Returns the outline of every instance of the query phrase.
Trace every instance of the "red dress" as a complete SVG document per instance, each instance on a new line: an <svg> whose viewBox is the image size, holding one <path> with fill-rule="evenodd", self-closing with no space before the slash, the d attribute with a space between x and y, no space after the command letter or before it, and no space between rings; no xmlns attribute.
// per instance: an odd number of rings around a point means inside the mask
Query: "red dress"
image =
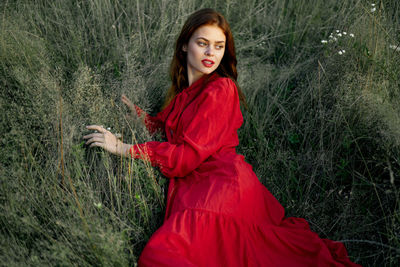
<svg viewBox="0 0 400 267"><path fill-rule="evenodd" d="M243 121L236 87L232 79L220 77L215 73L209 76L204 76L176 96L167 107L154 118L145 113L145 122L151 132L159 128L164 129L168 142L153 141L133 146L130 151L133 157L150 160L153 166L158 166L163 174L170 179L164 223L153 235L145 247L139 259L139 266L169 266L173 267L186 266L222 266L226 267L239 266L359 266L349 261L345 247L342 243L320 238L310 230L307 222L300 218L285 218L283 208L267 189L262 185L242 155L236 154L235 147L239 144L237 132ZM137 107L138 116L144 112Z"/></svg>

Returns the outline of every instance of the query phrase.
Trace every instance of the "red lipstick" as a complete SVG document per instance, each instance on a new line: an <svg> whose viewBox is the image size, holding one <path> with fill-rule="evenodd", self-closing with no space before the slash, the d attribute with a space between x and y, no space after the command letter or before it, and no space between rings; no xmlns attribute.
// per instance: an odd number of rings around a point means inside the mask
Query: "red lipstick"
<svg viewBox="0 0 400 267"><path fill-rule="evenodd" d="M213 66L215 63L214 61L207 59L205 59L201 61L205 67L209 68Z"/></svg>

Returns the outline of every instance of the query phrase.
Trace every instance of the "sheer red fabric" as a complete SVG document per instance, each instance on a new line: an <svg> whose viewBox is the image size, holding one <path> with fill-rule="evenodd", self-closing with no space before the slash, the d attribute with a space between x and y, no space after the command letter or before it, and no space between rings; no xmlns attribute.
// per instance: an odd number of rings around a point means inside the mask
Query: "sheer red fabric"
<svg viewBox="0 0 400 267"><path fill-rule="evenodd" d="M143 116L146 124L151 132L161 129L165 131L167 142L149 142L132 146L130 152L133 157L150 160L153 166L158 166L163 174L170 179L164 223L153 235L145 247L139 259L139 266L288 266L359 266L348 259L347 252L342 243L320 238L317 234L311 231L306 220L299 218L285 218L283 208L267 189L259 182L250 165L246 163L243 156L236 153L235 148L239 144L237 132L243 121L237 89L232 80L213 74L201 78L176 96L168 106L153 118L137 107L137 114Z"/></svg>

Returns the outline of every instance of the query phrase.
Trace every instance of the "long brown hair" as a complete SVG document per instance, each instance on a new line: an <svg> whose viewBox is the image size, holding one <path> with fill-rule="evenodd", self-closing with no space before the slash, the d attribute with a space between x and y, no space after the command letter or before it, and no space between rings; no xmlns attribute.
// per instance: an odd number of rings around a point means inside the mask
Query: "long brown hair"
<svg viewBox="0 0 400 267"><path fill-rule="evenodd" d="M233 37L228 23L222 15L214 10L209 8L205 8L197 11L189 16L184 25L176 42L174 54L170 67L170 75L172 83L167 93L163 108L167 106L176 95L189 85L187 70L187 60L186 62L187 54L183 50L183 46L188 44L190 38L196 29L204 25L217 25L224 33L226 37L225 52L220 64L215 71L222 77L227 77L233 80L237 87L240 101L241 101L247 109L247 106L244 95L237 84L237 68L236 70L237 61L236 57Z"/></svg>

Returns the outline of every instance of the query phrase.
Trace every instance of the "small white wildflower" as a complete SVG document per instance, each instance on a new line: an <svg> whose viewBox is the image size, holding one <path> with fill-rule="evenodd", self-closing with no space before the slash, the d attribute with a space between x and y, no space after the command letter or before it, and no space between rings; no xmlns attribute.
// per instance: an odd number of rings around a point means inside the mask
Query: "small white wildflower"
<svg viewBox="0 0 400 267"><path fill-rule="evenodd" d="M343 52L341 50L337 53L340 55L343 55Z"/></svg>
<svg viewBox="0 0 400 267"><path fill-rule="evenodd" d="M332 32L329 37L330 38L332 39L333 37Z"/></svg>
<svg viewBox="0 0 400 267"><path fill-rule="evenodd" d="M394 50L398 52L400 52L400 46L398 45L390 45L389 47Z"/></svg>
<svg viewBox="0 0 400 267"><path fill-rule="evenodd" d="M376 11L376 8L375 7L370 10L372 13Z"/></svg>
<svg viewBox="0 0 400 267"><path fill-rule="evenodd" d="M338 33L337 36L342 37L342 34L340 33Z"/></svg>
<svg viewBox="0 0 400 267"><path fill-rule="evenodd" d="M371 3L371 6L374 7L375 7L375 3Z"/></svg>
<svg viewBox="0 0 400 267"><path fill-rule="evenodd" d="M347 35L347 32L343 32L343 35Z"/></svg>
<svg viewBox="0 0 400 267"><path fill-rule="evenodd" d="M116 28L114 24L111 26L114 30Z"/></svg>
<svg viewBox="0 0 400 267"><path fill-rule="evenodd" d="M102 203L100 202L96 203L93 203L96 208L101 209L102 207Z"/></svg>
<svg viewBox="0 0 400 267"><path fill-rule="evenodd" d="M351 33L348 35L353 38L355 36L353 35L355 34Z"/></svg>
<svg viewBox="0 0 400 267"><path fill-rule="evenodd" d="M325 44L329 42L326 40L321 40L321 43Z"/></svg>
<svg viewBox="0 0 400 267"><path fill-rule="evenodd" d="M344 54L346 52L343 48L342 53Z"/></svg>
<svg viewBox="0 0 400 267"><path fill-rule="evenodd" d="M332 39L336 42L338 39L335 37Z"/></svg>
<svg viewBox="0 0 400 267"><path fill-rule="evenodd" d="M341 30L336 30L336 33L339 33L340 31Z"/></svg>
<svg viewBox="0 0 400 267"><path fill-rule="evenodd" d="M110 131L111 129L111 127L107 127L107 130Z"/></svg>

